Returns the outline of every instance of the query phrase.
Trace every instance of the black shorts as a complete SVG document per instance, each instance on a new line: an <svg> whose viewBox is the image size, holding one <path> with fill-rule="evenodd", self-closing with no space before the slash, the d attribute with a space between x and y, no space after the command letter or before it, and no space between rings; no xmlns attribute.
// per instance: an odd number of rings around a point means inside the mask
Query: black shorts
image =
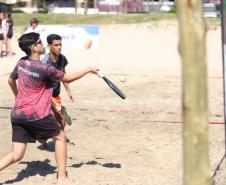
<svg viewBox="0 0 226 185"><path fill-rule="evenodd" d="M7 36L7 38L11 39L13 37L13 33L8 33Z"/></svg>
<svg viewBox="0 0 226 185"><path fill-rule="evenodd" d="M0 40L4 40L3 34L0 34Z"/></svg>
<svg viewBox="0 0 226 185"><path fill-rule="evenodd" d="M35 143L37 139L38 140L46 140L53 137L58 135L60 132L61 128L59 124L56 120L52 115L50 115L45 118L32 122L12 122L12 128L13 132L12 137L12 141L15 142L27 143L27 142L31 143Z"/></svg>

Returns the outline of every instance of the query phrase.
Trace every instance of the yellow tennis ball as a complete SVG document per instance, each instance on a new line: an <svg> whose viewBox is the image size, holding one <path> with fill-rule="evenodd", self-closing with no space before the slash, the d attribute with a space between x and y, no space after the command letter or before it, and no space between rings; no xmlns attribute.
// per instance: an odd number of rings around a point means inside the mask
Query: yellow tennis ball
<svg viewBox="0 0 226 185"><path fill-rule="evenodd" d="M120 76L120 82L125 82L126 80L126 76Z"/></svg>
<svg viewBox="0 0 226 185"><path fill-rule="evenodd" d="M85 49L90 49L92 45L92 40L91 39L87 39L86 41L85 39L84 46Z"/></svg>

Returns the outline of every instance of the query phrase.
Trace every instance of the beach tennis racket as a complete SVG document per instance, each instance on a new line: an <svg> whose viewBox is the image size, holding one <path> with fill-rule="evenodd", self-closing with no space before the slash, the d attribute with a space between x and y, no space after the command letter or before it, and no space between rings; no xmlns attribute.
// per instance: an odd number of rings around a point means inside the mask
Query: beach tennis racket
<svg viewBox="0 0 226 185"><path fill-rule="evenodd" d="M104 80L107 84L117 95L123 99L126 99L126 97L124 93L111 81L105 76L103 74L99 73L98 72L98 76Z"/></svg>
<svg viewBox="0 0 226 185"><path fill-rule="evenodd" d="M63 105L61 109L63 117L65 121L68 125L72 125L72 122L71 117L66 107L64 106Z"/></svg>

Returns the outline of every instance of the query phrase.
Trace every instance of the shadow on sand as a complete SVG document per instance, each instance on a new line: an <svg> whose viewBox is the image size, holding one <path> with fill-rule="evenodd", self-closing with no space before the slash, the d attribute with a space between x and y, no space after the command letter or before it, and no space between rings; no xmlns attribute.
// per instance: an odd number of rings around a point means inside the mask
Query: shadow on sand
<svg viewBox="0 0 226 185"><path fill-rule="evenodd" d="M50 160L47 159L43 161L37 161L27 162L23 161L19 163L22 164L26 164L27 166L27 167L19 172L16 178L0 183L0 185L7 184L12 184L18 182L23 181L23 179L38 175L43 176L41 177L46 177L47 175L56 173L56 167L50 165ZM102 164L94 160L93 160L84 163L84 162L78 164L74 164L67 167L79 168L84 165L99 165L106 168L121 168L121 164L117 163L106 163Z"/></svg>
<svg viewBox="0 0 226 185"><path fill-rule="evenodd" d="M105 163L103 164L98 162L94 160L90 161L84 163L84 162L78 164L74 164L68 167L70 167L79 168L84 165L99 165L103 167L110 168L121 168L121 164L117 163Z"/></svg>
<svg viewBox="0 0 226 185"><path fill-rule="evenodd" d="M41 150L44 150L50 152L55 152L55 142L54 141L50 141L46 143L47 144L43 146L41 143L37 148ZM71 140L67 139L67 144L70 145L75 145L75 143L70 141Z"/></svg>
<svg viewBox="0 0 226 185"><path fill-rule="evenodd" d="M56 167L50 165L50 160L47 159L43 161L37 161L27 162L23 161L19 163L22 164L27 164L27 167L19 172L16 178L9 180L6 181L2 183L0 183L0 185L7 184L12 184L21 181L26 178L30 178L28 177L39 175L43 177L47 176L47 175L56 173Z"/></svg>

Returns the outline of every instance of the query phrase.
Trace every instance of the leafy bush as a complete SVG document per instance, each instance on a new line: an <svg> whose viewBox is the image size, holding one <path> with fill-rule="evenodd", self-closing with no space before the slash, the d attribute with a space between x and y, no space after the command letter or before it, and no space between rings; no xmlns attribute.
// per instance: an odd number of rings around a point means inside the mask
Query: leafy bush
<svg viewBox="0 0 226 185"><path fill-rule="evenodd" d="M12 13L24 13L23 10L19 9L12 9Z"/></svg>
<svg viewBox="0 0 226 185"><path fill-rule="evenodd" d="M173 7L172 5L171 11L170 9L169 13L176 13L176 5L175 5Z"/></svg>

